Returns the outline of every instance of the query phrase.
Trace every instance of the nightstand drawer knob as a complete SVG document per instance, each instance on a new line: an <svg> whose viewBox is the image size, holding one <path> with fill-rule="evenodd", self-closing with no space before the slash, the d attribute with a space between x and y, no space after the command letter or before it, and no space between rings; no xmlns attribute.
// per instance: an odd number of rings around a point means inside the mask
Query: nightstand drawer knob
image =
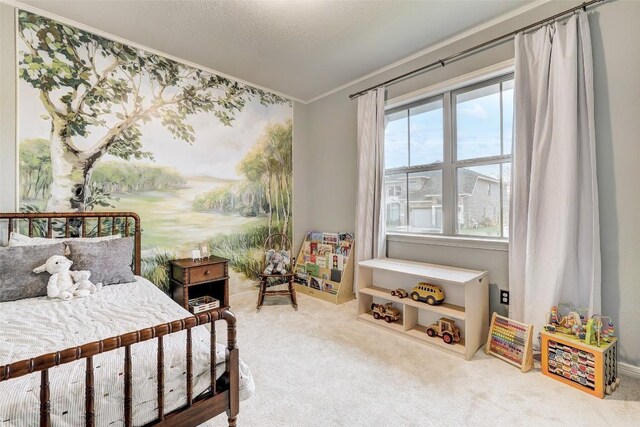
<svg viewBox="0 0 640 427"><path fill-rule="evenodd" d="M205 270L204 274L206 275L210 275L211 274L210 270Z"/></svg>

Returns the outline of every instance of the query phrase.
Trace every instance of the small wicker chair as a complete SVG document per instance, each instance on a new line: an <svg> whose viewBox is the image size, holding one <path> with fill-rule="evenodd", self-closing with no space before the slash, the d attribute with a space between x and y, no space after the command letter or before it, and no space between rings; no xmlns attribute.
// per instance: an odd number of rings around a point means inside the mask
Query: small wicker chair
<svg viewBox="0 0 640 427"><path fill-rule="evenodd" d="M260 288L257 305L257 312L262 308L265 296L286 295L290 297L293 308L297 310L298 307L294 285L294 280L295 274L293 271L295 264L295 258L291 256L291 261L288 267L289 271L285 274L265 274L266 264L266 254L269 249L280 250L285 250L291 252L292 250L290 242L287 236L281 233L275 233L268 236L264 243L264 255L261 270L259 274L259 284ZM287 283L287 289L281 290L267 290L267 288L275 285Z"/></svg>

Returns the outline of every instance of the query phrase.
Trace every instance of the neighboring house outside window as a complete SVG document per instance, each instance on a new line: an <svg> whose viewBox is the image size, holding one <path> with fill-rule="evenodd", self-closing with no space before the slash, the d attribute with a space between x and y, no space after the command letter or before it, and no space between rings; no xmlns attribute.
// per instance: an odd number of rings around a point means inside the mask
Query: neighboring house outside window
<svg viewBox="0 0 640 427"><path fill-rule="evenodd" d="M508 238L508 215L510 191L510 173L513 109L513 74L503 76L450 91L446 91L439 95L387 110L385 134L385 195L387 231L400 233L481 236L496 238Z"/></svg>

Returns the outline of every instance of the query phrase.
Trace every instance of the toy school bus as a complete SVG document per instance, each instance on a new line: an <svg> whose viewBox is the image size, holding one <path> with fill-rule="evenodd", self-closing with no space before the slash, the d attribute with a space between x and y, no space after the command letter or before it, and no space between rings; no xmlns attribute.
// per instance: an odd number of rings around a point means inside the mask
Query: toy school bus
<svg viewBox="0 0 640 427"><path fill-rule="evenodd" d="M421 282L412 289L410 296L415 301L421 301L425 302L430 305L437 305L442 303L445 298L445 294L441 287L431 284L425 282Z"/></svg>

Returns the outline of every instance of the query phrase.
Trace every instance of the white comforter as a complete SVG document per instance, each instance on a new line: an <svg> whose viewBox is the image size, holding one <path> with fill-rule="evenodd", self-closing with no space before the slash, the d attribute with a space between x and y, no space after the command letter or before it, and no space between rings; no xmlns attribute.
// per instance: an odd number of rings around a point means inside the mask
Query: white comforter
<svg viewBox="0 0 640 427"><path fill-rule="evenodd" d="M146 279L137 277L138 282L104 287L100 292L89 297L65 302L44 297L0 303L0 365L18 361L187 317L189 313L175 303ZM96 424L100 426L118 426L123 424L124 383L123 378L124 353L123 349L94 356ZM84 425L84 410L85 362L82 360L50 369L51 401L52 426L73 426ZM157 339L132 345L133 383L133 425L142 425L155 419L157 414ZM0 423L1 427L38 425L40 375L36 373L0 383ZM182 331L165 337L164 342L165 366L165 413L186 404L186 332ZM193 329L193 383L195 396L209 388L209 331L204 325ZM253 379L246 365L240 360L240 399L249 397L254 389ZM225 347L218 343L216 356L218 377L224 372Z"/></svg>

